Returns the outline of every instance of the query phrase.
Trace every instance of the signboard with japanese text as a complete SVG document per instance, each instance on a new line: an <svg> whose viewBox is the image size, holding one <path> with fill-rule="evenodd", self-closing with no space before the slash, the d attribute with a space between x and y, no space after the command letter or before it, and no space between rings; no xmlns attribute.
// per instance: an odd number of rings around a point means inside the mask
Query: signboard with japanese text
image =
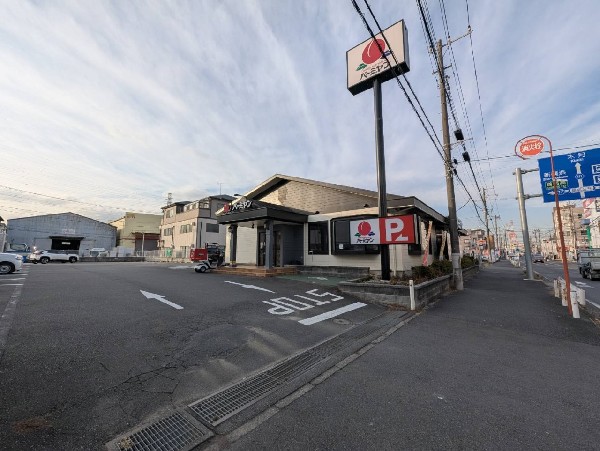
<svg viewBox="0 0 600 451"><path fill-rule="evenodd" d="M358 45L347 52L347 88L354 95L372 87L372 78L379 77L384 82L409 71L408 42L407 31L403 19L383 31L383 35L380 33L375 35L375 39L369 39Z"/></svg>
<svg viewBox="0 0 600 451"><path fill-rule="evenodd" d="M554 156L554 163L559 201L578 200L600 197L600 148L596 148L563 155ZM554 202L554 192L552 178L550 158L541 158L538 161L543 198L544 202Z"/></svg>
<svg viewBox="0 0 600 451"><path fill-rule="evenodd" d="M415 215L403 215L380 218L364 219L354 221L350 221L350 232L351 244L415 244L417 235L415 230L416 226L416 219Z"/></svg>

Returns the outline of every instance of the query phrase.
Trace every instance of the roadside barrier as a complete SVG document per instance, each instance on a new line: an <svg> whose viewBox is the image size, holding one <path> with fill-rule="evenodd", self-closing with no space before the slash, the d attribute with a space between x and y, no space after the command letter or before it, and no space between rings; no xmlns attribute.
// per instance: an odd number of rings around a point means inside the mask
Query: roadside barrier
<svg viewBox="0 0 600 451"><path fill-rule="evenodd" d="M580 318L579 305L585 306L585 290L581 288L576 287L571 284L570 289L570 294L573 318ZM554 293L555 297L560 298L563 306L567 307L567 300L566 283L563 278L554 279Z"/></svg>

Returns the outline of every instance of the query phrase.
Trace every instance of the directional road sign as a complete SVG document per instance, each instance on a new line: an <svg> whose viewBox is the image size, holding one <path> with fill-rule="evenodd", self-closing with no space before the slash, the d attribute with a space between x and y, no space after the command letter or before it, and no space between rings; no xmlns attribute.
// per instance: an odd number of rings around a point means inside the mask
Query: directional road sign
<svg viewBox="0 0 600 451"><path fill-rule="evenodd" d="M554 165L555 169L559 201L577 200L600 197L600 148L596 148L563 155L554 156ZM538 160L540 177L544 202L554 202L554 196L550 158L543 158Z"/></svg>

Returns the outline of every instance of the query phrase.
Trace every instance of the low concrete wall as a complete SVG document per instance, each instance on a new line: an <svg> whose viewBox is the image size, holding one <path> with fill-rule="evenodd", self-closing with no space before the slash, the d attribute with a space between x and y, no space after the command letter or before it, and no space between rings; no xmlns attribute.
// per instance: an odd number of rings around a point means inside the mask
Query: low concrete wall
<svg viewBox="0 0 600 451"><path fill-rule="evenodd" d="M145 257L81 257L80 260L82 262L141 262L145 261Z"/></svg>
<svg viewBox="0 0 600 451"><path fill-rule="evenodd" d="M385 283L362 282L358 281L339 282L338 288L341 292L351 295L361 300L372 303L398 306L402 308L410 309L410 291L408 285L393 285ZM414 286L415 296L415 304L417 309L421 309L434 300L451 290L452 275L447 275ZM463 270L463 280L467 280L473 277L478 272L479 268L476 266Z"/></svg>
<svg viewBox="0 0 600 451"><path fill-rule="evenodd" d="M332 276L354 278L368 277L370 274L370 267L356 267L334 266L302 266L300 265L296 267L299 274L306 274L328 276Z"/></svg>

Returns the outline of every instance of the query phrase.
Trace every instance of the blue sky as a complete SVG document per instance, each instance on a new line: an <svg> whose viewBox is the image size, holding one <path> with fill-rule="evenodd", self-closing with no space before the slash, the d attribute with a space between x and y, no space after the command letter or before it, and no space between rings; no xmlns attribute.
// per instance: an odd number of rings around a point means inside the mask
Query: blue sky
<svg viewBox="0 0 600 451"><path fill-rule="evenodd" d="M175 200L193 200L211 194L244 192L277 173L376 190L376 176L372 90L353 97L346 88L345 52L369 37L350 0L100 1L96 0L41 2L6 0L0 22L0 137L0 214L4 219L70 211L101 220L117 219L127 211L159 213L169 191ZM469 1L472 36L457 40L445 56L459 123L467 138L472 160L478 181L488 194L492 214L520 228L515 192L514 167L534 168L537 164L512 157L486 160L512 154L517 140L532 133L548 136L556 148L600 147L600 33L597 25L600 3L596 1ZM393 80L383 85L384 127L388 192L416 196L447 215L445 183L441 159L397 84ZM440 101L416 1L372 0L368 2L383 29L403 18L408 28L411 71L406 75L437 132L441 136ZM441 5L445 7L449 33L454 39L467 33L467 3L463 0L428 1L435 37L446 40ZM551 228L551 204L528 200L529 228ZM482 227L472 205L468 204L458 212L465 227ZM480 200L471 173L463 163L457 169L474 199ZM525 192L540 193L538 174L525 175ZM464 206L469 197L457 183L457 206ZM471 50L475 57L481 100L476 87ZM363 0L356 0L374 28ZM456 147L453 155L461 162L461 149Z"/></svg>

